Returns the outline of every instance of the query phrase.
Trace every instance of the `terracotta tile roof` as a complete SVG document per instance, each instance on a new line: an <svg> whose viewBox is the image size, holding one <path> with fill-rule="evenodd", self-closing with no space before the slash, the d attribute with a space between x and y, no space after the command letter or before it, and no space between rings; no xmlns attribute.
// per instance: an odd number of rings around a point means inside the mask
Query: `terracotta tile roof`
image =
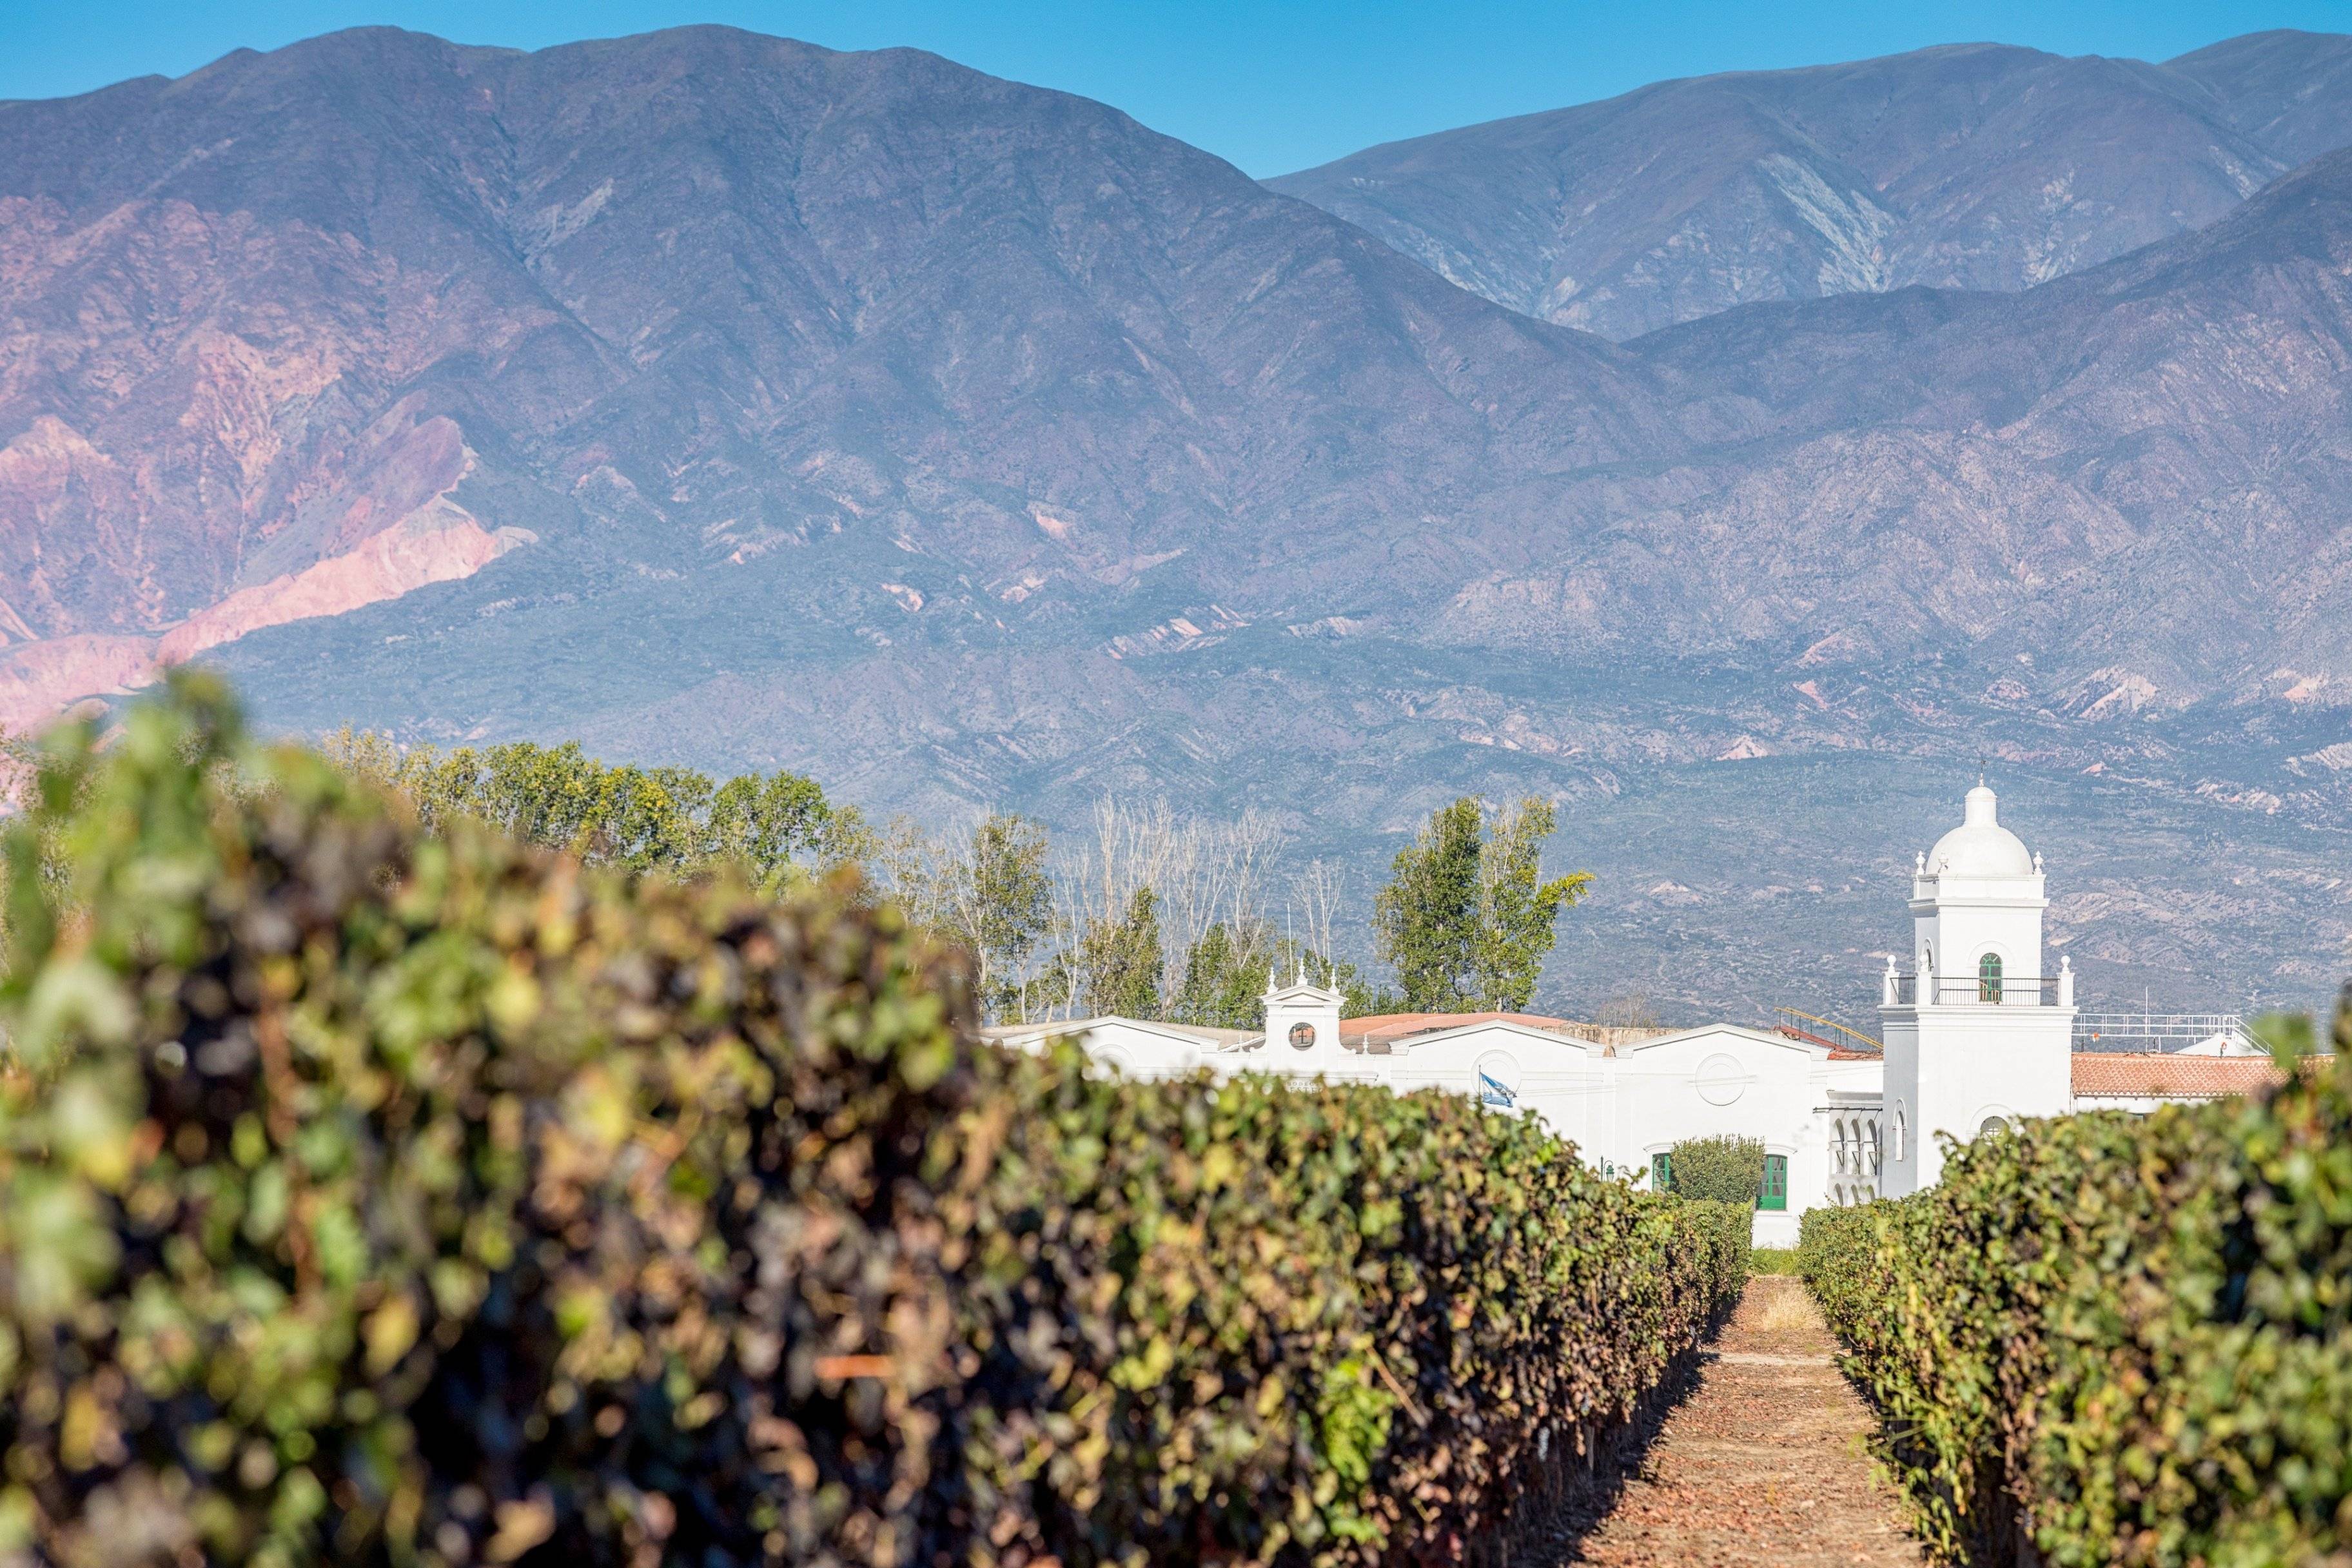
<svg viewBox="0 0 2352 1568"><path fill-rule="evenodd" d="M1884 1059L1883 1053L1832 1046L1825 1058L1830 1061L1880 1061Z"/></svg>
<svg viewBox="0 0 2352 1568"><path fill-rule="evenodd" d="M2252 1092L2279 1081L2281 1076L2269 1058L2188 1057L2180 1054L2078 1052L2072 1058L2073 1092L2078 1097L2209 1099Z"/></svg>

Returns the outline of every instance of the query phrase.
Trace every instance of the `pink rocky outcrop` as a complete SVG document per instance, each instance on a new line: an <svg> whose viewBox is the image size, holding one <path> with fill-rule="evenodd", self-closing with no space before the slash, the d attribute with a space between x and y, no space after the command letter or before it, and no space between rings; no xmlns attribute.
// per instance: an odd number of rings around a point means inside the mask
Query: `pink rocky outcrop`
<svg viewBox="0 0 2352 1568"><path fill-rule="evenodd" d="M509 550L536 539L529 531L509 528L488 531L471 516L445 502L369 538L349 552L236 593L186 620L158 641L157 664L171 666L258 629L301 619L339 615L434 584L468 577Z"/></svg>

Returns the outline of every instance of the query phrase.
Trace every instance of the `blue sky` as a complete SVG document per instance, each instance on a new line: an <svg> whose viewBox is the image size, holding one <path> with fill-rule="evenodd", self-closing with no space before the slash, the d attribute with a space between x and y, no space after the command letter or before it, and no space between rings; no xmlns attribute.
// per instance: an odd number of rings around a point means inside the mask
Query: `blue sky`
<svg viewBox="0 0 2352 1568"><path fill-rule="evenodd" d="M1524 0L1402 4L1391 0L1209 0L1185 5L1076 0L572 0L562 5L495 0L120 0L100 5L0 0L0 98L58 97L144 73L182 74L238 46L268 48L341 26L386 22L469 42L529 47L694 22L721 22L845 48L915 45L994 74L1096 97L1262 176L1310 165L1377 142L1612 95L1663 77L1857 58L1945 42L1998 40L2063 52L2165 58L2237 34L2272 26L2352 32L2352 0L1959 0L1929 6L1887 0L1654 0L1649 4L1538 4Z"/></svg>

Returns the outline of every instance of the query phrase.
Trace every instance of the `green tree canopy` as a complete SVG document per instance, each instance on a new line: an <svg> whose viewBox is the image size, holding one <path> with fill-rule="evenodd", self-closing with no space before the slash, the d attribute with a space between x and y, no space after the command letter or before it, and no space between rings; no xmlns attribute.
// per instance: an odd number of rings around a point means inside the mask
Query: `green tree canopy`
<svg viewBox="0 0 2352 1568"><path fill-rule="evenodd" d="M1168 1017L1176 1022L1215 1027L1255 1029L1263 1024L1263 997L1277 973L1286 977L1296 973L1342 994L1342 1016L1357 1016L1395 1009L1398 998L1384 990L1375 991L1352 963L1333 959L1291 939L1276 935L1267 921L1244 921L1239 931L1226 921L1214 921L1185 954L1181 979L1169 998Z"/></svg>
<svg viewBox="0 0 2352 1568"><path fill-rule="evenodd" d="M432 745L401 748L381 733L345 727L322 742L324 754L346 770L396 790L412 801L427 829L459 816L483 821L519 840L569 851L586 860L635 870L691 873L723 859L740 865L771 890L808 871L862 858L871 839L856 810L833 806L814 781L792 772L740 775L721 783L691 768L607 763L586 754L577 742L553 747L522 742L444 752Z"/></svg>
<svg viewBox="0 0 2352 1568"><path fill-rule="evenodd" d="M1381 955L1395 967L1408 1009L1435 1012L1523 1009L1532 998L1545 957L1555 944L1558 914L1581 899L1591 879L1583 871L1545 880L1540 874L1540 848L1555 828L1554 808L1532 797L1490 814L1474 798L1464 797L1434 811L1416 840L1395 857L1391 882L1375 899L1374 924Z"/></svg>
<svg viewBox="0 0 2352 1568"><path fill-rule="evenodd" d="M1253 1028L1258 1017L1269 961L1235 939L1232 926L1222 921L1212 923L1185 954L1181 982L1171 998L1169 1015L1173 1021L1208 1027Z"/></svg>
<svg viewBox="0 0 2352 1568"><path fill-rule="evenodd" d="M1160 1016L1163 958L1157 898L1150 887L1137 889L1118 920L1095 920L1080 936L1075 957L1080 1012L1089 1016L1111 1015L1150 1020Z"/></svg>
<svg viewBox="0 0 2352 1568"><path fill-rule="evenodd" d="M966 851L943 868L950 881L941 902L940 928L974 955L982 997L992 1016L1026 1021L1030 1011L1030 962L1055 930L1047 832L1041 825L1015 814L992 812L972 828Z"/></svg>
<svg viewBox="0 0 2352 1568"><path fill-rule="evenodd" d="M1670 1184L1672 1192L1688 1198L1753 1205L1761 1192L1766 1155L1763 1142L1752 1137L1726 1135L1684 1140L1674 1144L1669 1154Z"/></svg>

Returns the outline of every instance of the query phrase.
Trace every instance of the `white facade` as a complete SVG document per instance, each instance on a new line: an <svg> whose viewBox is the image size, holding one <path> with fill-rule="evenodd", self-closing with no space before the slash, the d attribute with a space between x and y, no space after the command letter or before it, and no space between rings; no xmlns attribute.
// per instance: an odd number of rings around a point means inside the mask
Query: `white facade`
<svg viewBox="0 0 2352 1568"><path fill-rule="evenodd" d="M1890 953L1882 980L1883 1057L1786 1033L1719 1024L1671 1032L1612 1030L1519 1015L1416 1016L1342 1020L1339 995L1298 977L1266 993L1263 1031L1219 1030L1111 1017L988 1031L1015 1047L1075 1034L1092 1056L1135 1077L1260 1071L1469 1094L1499 1113L1534 1112L1600 1169L1643 1184L1664 1152L1683 1139L1724 1134L1759 1139L1767 1152L1767 1190L1754 1226L1758 1245L1792 1246L1804 1210L1907 1194L1939 1179L1945 1137L1960 1143L2017 1119L2244 1091L2270 1069L2267 1059L2075 1054L2074 975L2064 959L2046 976L2042 926L2047 902L2041 858L1998 822L1996 795L1981 783L1966 795L1962 823L1916 858L1910 889L1909 970Z"/></svg>

